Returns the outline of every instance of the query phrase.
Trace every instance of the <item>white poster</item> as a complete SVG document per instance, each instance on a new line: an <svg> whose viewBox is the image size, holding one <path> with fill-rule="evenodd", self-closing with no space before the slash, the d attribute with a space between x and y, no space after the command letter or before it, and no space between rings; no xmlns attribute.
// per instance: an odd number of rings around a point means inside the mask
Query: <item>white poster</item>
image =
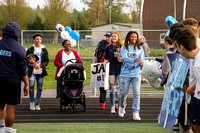
<svg viewBox="0 0 200 133"><path fill-rule="evenodd" d="M107 88L108 90L109 84L109 68L110 64L109 63L105 63L106 62L102 63L99 63L91 64L91 78L90 85L92 88L99 87L104 87L106 91Z"/></svg>

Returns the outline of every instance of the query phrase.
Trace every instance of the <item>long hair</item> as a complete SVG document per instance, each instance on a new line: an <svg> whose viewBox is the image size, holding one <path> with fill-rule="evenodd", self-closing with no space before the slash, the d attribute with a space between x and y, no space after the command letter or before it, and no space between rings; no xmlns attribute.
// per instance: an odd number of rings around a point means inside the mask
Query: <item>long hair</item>
<svg viewBox="0 0 200 133"><path fill-rule="evenodd" d="M137 35L137 39L136 44L134 47L135 49L137 45L138 50L139 49L140 49L139 37L137 32L135 31L129 31L126 36L125 40L125 44L124 44L127 50L128 50L128 46L130 42L129 43L131 34L133 34L133 33Z"/></svg>
<svg viewBox="0 0 200 133"><path fill-rule="evenodd" d="M121 46L121 40L120 33L118 32L113 32L112 35L115 34L118 36L118 42L117 40L116 45L112 45L114 46L113 49L120 48ZM113 42L112 41L112 43L113 43Z"/></svg>

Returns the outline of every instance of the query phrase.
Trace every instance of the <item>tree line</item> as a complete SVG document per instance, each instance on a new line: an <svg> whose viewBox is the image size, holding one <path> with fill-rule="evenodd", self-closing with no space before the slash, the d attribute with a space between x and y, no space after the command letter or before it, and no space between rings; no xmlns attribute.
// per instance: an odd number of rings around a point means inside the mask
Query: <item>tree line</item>
<svg viewBox="0 0 200 133"><path fill-rule="evenodd" d="M23 30L54 30L56 25L60 23L62 25L71 27L74 30L90 30L94 26L111 23L139 23L140 16L140 12L141 0L129 0L129 3L126 2L126 0L82 0L80 1L88 6L87 10L84 8L81 12L75 9L71 9L70 0L45 0L44 8L37 7L36 9L32 9L25 0L0 0L0 28L2 28L9 22L14 22L18 23ZM126 12L123 11L126 10Z"/></svg>

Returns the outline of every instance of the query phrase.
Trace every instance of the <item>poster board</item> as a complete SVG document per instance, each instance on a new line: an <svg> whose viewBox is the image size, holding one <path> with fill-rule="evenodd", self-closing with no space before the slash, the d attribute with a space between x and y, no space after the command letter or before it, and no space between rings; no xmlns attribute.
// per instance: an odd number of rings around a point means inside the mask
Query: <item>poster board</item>
<svg viewBox="0 0 200 133"><path fill-rule="evenodd" d="M105 62L103 63L99 63L91 64L91 76L90 85L92 88L99 87L104 87L105 90L109 88L109 73L110 63L105 63Z"/></svg>
<svg viewBox="0 0 200 133"><path fill-rule="evenodd" d="M186 78L189 67L189 61L179 54L169 54L168 57L170 61L172 69L172 71L168 79L162 104L160 113L158 117L158 123L165 128L171 131L172 131L180 110L180 106L181 106L184 94L181 89L182 88Z"/></svg>

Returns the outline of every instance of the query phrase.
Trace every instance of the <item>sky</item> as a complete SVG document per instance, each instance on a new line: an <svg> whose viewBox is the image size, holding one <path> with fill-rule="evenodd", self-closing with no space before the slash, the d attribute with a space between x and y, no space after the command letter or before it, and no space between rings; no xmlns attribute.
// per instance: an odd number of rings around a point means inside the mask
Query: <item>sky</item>
<svg viewBox="0 0 200 133"><path fill-rule="evenodd" d="M81 0L70 0L70 1L72 8L76 8L76 10L80 11L84 8L86 8L88 7L81 2L79 1ZM38 4L42 9L44 6L45 0L26 0L29 6L33 8L36 8Z"/></svg>

